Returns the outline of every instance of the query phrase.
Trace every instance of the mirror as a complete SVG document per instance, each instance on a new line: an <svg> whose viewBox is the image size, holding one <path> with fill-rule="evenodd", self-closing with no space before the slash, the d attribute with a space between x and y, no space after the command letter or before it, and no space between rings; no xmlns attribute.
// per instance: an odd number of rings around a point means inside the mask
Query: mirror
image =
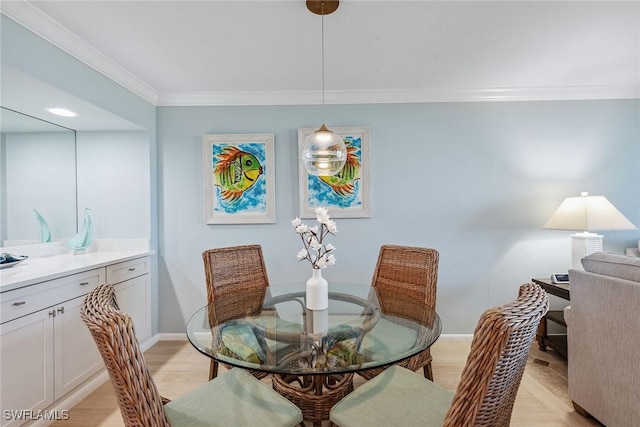
<svg viewBox="0 0 640 427"><path fill-rule="evenodd" d="M51 233L52 241L70 239L77 231L76 147L76 135L75 131L2 107L0 118L0 191L0 246L40 243L40 225L33 209L37 209L47 223Z"/></svg>

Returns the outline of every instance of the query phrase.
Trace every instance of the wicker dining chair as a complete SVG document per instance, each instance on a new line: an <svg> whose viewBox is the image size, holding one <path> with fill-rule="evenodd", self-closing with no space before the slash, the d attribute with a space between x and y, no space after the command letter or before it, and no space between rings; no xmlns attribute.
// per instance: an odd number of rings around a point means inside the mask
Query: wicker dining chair
<svg viewBox="0 0 640 427"><path fill-rule="evenodd" d="M217 298L230 294L241 294L247 296L244 300L243 314L260 314L269 283L261 246L257 245L238 246L210 249L202 253L205 272L208 304L212 304ZM210 380L217 376L218 368L218 362L211 358L209 376ZM250 370L251 374L260 379L269 375L265 372ZM228 368L232 367L224 365Z"/></svg>
<svg viewBox="0 0 640 427"><path fill-rule="evenodd" d="M410 313L406 313L406 305L403 299L395 300L397 295L408 296L424 302L427 307L435 310L439 258L439 254L435 249L416 247L392 245L382 245L380 250L371 285L378 298L382 314L407 318L415 317ZM433 376L431 364L432 360L430 350L427 349L398 364L413 371L423 367L424 377L433 380ZM381 367L358 372L362 377L368 380L382 372L387 367ZM369 334L375 340L376 327ZM421 317L420 312L417 317Z"/></svg>
<svg viewBox="0 0 640 427"><path fill-rule="evenodd" d="M475 330L470 352L455 394L405 368L396 365L389 368L375 378L363 384L333 407L330 416L332 423L341 427L356 427L368 425L441 426L449 427L472 426L509 426L513 405L539 321L548 312L549 304L545 291L535 283L521 285L518 299L511 303L489 309L483 313Z"/></svg>
<svg viewBox="0 0 640 427"><path fill-rule="evenodd" d="M302 413L297 407L244 370L236 369L225 372L215 379L171 401L160 395L151 375L135 335L134 326L130 317L119 310L112 286L103 284L91 291L85 298L81 306L81 318L88 327L97 345L107 369L116 394L125 426L241 426L254 425L289 426L302 425Z"/></svg>

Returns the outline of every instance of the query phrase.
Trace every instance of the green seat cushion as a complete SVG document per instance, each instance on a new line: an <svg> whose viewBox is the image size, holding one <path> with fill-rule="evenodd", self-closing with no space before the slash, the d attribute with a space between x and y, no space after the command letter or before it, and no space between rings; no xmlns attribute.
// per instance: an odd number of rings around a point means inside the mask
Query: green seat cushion
<svg viewBox="0 0 640 427"><path fill-rule="evenodd" d="M278 317L272 316L259 316L254 319L256 323L263 328L268 329L272 329L276 328L277 331L289 332L294 333L302 333L303 329L301 324L282 319Z"/></svg>
<svg viewBox="0 0 640 427"><path fill-rule="evenodd" d="M330 419L340 427L387 426L401 425L407 427L442 426L447 412L453 399L454 394L410 370L395 365L390 367L377 376L358 387L334 406L330 413Z"/></svg>
<svg viewBox="0 0 640 427"><path fill-rule="evenodd" d="M261 382L245 371L240 369L231 369L220 374L214 379L202 386L166 404L164 408L171 425L175 427L218 426L222 427L259 425L264 426L294 426L302 422L302 414L299 408L271 389L268 385Z"/></svg>
<svg viewBox="0 0 640 427"><path fill-rule="evenodd" d="M221 353L227 356L237 359L253 363L260 364L266 362L266 356L264 351L261 347L250 325L240 322L232 322L221 329L221 335L223 346L221 349Z"/></svg>
<svg viewBox="0 0 640 427"><path fill-rule="evenodd" d="M412 349L416 342L418 335L416 330L400 325L396 324L385 319L381 318L369 332L365 335L360 348L362 353L370 360L376 360L380 358L387 358L388 356L401 354Z"/></svg>
<svg viewBox="0 0 640 427"><path fill-rule="evenodd" d="M258 326L265 329L273 329L284 332L302 335L303 328L301 324L285 320L281 318L268 315L270 316L260 316L255 319ZM266 344L272 352L283 351L294 344L299 346L299 341L294 342L277 342L270 339L266 339Z"/></svg>

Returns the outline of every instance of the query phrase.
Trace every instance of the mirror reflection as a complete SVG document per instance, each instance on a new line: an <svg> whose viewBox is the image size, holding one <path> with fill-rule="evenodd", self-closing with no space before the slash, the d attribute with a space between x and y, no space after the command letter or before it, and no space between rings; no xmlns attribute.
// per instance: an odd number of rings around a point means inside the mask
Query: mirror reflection
<svg viewBox="0 0 640 427"><path fill-rule="evenodd" d="M0 247L39 243L42 238L41 227L36 210L48 225L52 241L70 239L77 231L76 182L76 136L75 131L2 107L0 115L1 136L0 141L0 186L2 190L0 200Z"/></svg>

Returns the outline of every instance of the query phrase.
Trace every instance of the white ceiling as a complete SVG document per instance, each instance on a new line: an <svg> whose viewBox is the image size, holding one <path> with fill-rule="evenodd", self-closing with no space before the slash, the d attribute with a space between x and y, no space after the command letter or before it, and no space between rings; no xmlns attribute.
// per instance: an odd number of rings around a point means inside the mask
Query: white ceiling
<svg viewBox="0 0 640 427"><path fill-rule="evenodd" d="M343 0L335 13L324 17L325 74L325 103L431 102L438 101L640 98L640 1L533 1L373 1ZM258 1L2 1L2 12L156 105L269 105L322 103L322 18L308 11L304 0Z"/></svg>

